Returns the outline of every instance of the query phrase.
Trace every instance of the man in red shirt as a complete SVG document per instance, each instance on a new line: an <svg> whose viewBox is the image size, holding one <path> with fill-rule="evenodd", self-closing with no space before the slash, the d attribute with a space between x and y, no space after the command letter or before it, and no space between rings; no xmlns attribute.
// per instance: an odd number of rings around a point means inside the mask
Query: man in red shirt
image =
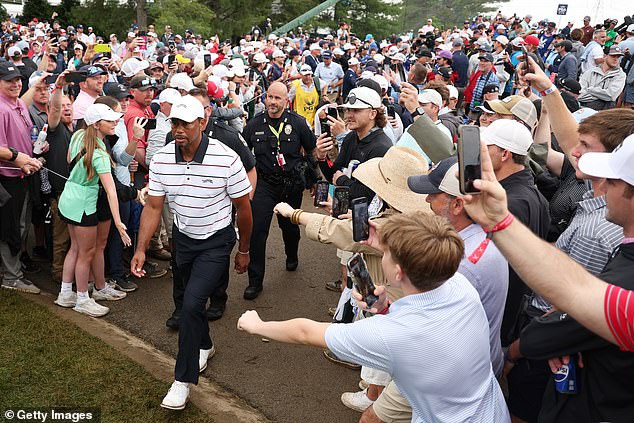
<svg viewBox="0 0 634 423"><path fill-rule="evenodd" d="M590 25L590 16L585 16L584 19L584 26L581 28L583 32L583 38L582 36L581 41L585 47L589 42L593 40L593 34L595 30L593 26Z"/></svg>
<svg viewBox="0 0 634 423"><path fill-rule="evenodd" d="M142 74L133 77L130 83L130 93L133 97L124 116L124 122L126 126L129 139L134 139L137 143L137 149L135 155L135 159L138 163L139 169L135 172L133 181L135 188L142 189L145 185L148 171L146 163L145 156L147 145L148 130L146 130L142 138L138 138L134 136L133 128L136 117L155 118L154 114L149 107L157 91L155 81L148 76Z"/></svg>

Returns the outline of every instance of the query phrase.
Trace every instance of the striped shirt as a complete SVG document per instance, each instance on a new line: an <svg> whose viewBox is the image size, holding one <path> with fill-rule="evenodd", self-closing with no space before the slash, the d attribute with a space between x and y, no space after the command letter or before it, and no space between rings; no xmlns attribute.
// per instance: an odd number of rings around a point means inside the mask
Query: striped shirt
<svg viewBox="0 0 634 423"><path fill-rule="evenodd" d="M567 254L575 261L580 264L588 271L594 275L600 274L611 257L612 253L624 237L622 227L606 220L606 204L605 195L594 198L594 191L591 190L584 194L568 227L557 240L556 247ZM532 305L545 312L550 308L550 304L542 298L536 295L533 301Z"/></svg>
<svg viewBox="0 0 634 423"><path fill-rule="evenodd" d="M412 422L493 422L500 423L511 422L504 398L491 366L489 341L489 324L478 294L473 286L461 274L456 274L439 287L427 292L405 296L393 303L388 314L360 320L350 324L332 324L326 330L325 339L329 349L339 358L390 373L399 390L412 406L413 415Z"/></svg>
<svg viewBox="0 0 634 423"><path fill-rule="evenodd" d="M604 307L606 320L611 331L621 349L625 351L634 351L634 292L611 284L607 288L604 300Z"/></svg>
<svg viewBox="0 0 634 423"><path fill-rule="evenodd" d="M231 200L248 194L252 189L241 161L237 154L218 140L208 138L204 133L200 145L192 161L184 162L180 150L176 147L175 142L170 142L155 154L150 164L149 177L149 196L166 196L170 209L174 215L174 223L182 234L194 239L206 239L231 224L232 205Z"/></svg>

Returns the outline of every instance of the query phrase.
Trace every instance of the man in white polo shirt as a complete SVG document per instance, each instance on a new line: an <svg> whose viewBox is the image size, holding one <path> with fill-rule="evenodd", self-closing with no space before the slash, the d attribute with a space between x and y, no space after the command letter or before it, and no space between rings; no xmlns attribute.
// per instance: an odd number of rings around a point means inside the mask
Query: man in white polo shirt
<svg viewBox="0 0 634 423"><path fill-rule="evenodd" d="M189 384L198 382L198 374L206 369L208 360L215 352L205 312L206 301L220 284L236 239L231 213L233 204L236 209L236 220L239 232L239 245L235 257L235 271L244 274L249 263L249 250L252 221L249 193L252 189L241 161L237 154L217 140L208 138L204 131L208 122L201 102L188 94L173 104L169 116L174 140L156 153L150 163L149 180L149 196L141 217L137 248L131 263L131 272L139 277L143 276L145 253L150 240L160 221L163 204L166 198L174 215L173 240L176 253L176 261L186 285L179 334L179 348L175 370L175 381L161 404L164 408L179 410L185 407L189 394Z"/></svg>
<svg viewBox="0 0 634 423"><path fill-rule="evenodd" d="M391 285L402 290L404 296L389 306L382 286L373 292L380 297L371 310L376 316L349 324L321 323L306 319L295 319L277 322L263 322L256 311L246 311L238 321L238 329L276 341L330 348L340 358L382 370L391 374L395 384L412 406L412 422L510 422L510 417L500 388L491 368L488 325L486 315L477 292L465 277L456 272L464 253L464 243L446 219L422 212L393 215L378 228L373 224L374 229L368 242L371 247L383 252L382 264L384 273Z"/></svg>

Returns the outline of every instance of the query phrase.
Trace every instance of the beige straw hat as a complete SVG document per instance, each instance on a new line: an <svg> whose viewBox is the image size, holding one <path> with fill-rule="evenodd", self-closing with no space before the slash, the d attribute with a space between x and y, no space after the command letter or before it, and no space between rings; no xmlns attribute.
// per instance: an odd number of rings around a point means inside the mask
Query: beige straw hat
<svg viewBox="0 0 634 423"><path fill-rule="evenodd" d="M422 211L430 212L430 208L426 200L426 195L413 193L408 186L408 177L428 173L428 164L426 159L419 153L409 148L395 146L388 150L384 157L371 159L359 165L353 173L353 177L375 192L378 196L393 208L401 212Z"/></svg>

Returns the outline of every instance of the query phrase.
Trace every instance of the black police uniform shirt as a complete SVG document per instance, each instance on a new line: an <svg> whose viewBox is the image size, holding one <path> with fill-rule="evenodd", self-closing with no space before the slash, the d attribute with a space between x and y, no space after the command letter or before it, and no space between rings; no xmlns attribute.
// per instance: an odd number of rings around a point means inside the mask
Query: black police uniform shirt
<svg viewBox="0 0 634 423"><path fill-rule="evenodd" d="M550 377L542 401L542 407L539 417L539 423L634 422L634 353L621 351L618 346L610 343L584 327L567 314L558 311L532 321L523 331L520 338L520 352L526 357L536 359L546 359L581 353L584 367L576 367L576 377L579 391L575 394L561 394L555 390L554 374ZM634 290L634 244L622 244L613 258L598 277L603 280L628 290Z"/></svg>
<svg viewBox="0 0 634 423"><path fill-rule="evenodd" d="M254 152L258 174L282 176L286 172L292 171L303 159L301 148L307 155L316 147L316 139L314 134L303 117L289 110L285 110L281 117L277 119L271 119L265 111L255 116L248 122L243 131L243 137L247 144ZM282 154L285 163L281 166L278 161L278 153ZM272 127L275 132L279 131L279 140L271 129Z"/></svg>

